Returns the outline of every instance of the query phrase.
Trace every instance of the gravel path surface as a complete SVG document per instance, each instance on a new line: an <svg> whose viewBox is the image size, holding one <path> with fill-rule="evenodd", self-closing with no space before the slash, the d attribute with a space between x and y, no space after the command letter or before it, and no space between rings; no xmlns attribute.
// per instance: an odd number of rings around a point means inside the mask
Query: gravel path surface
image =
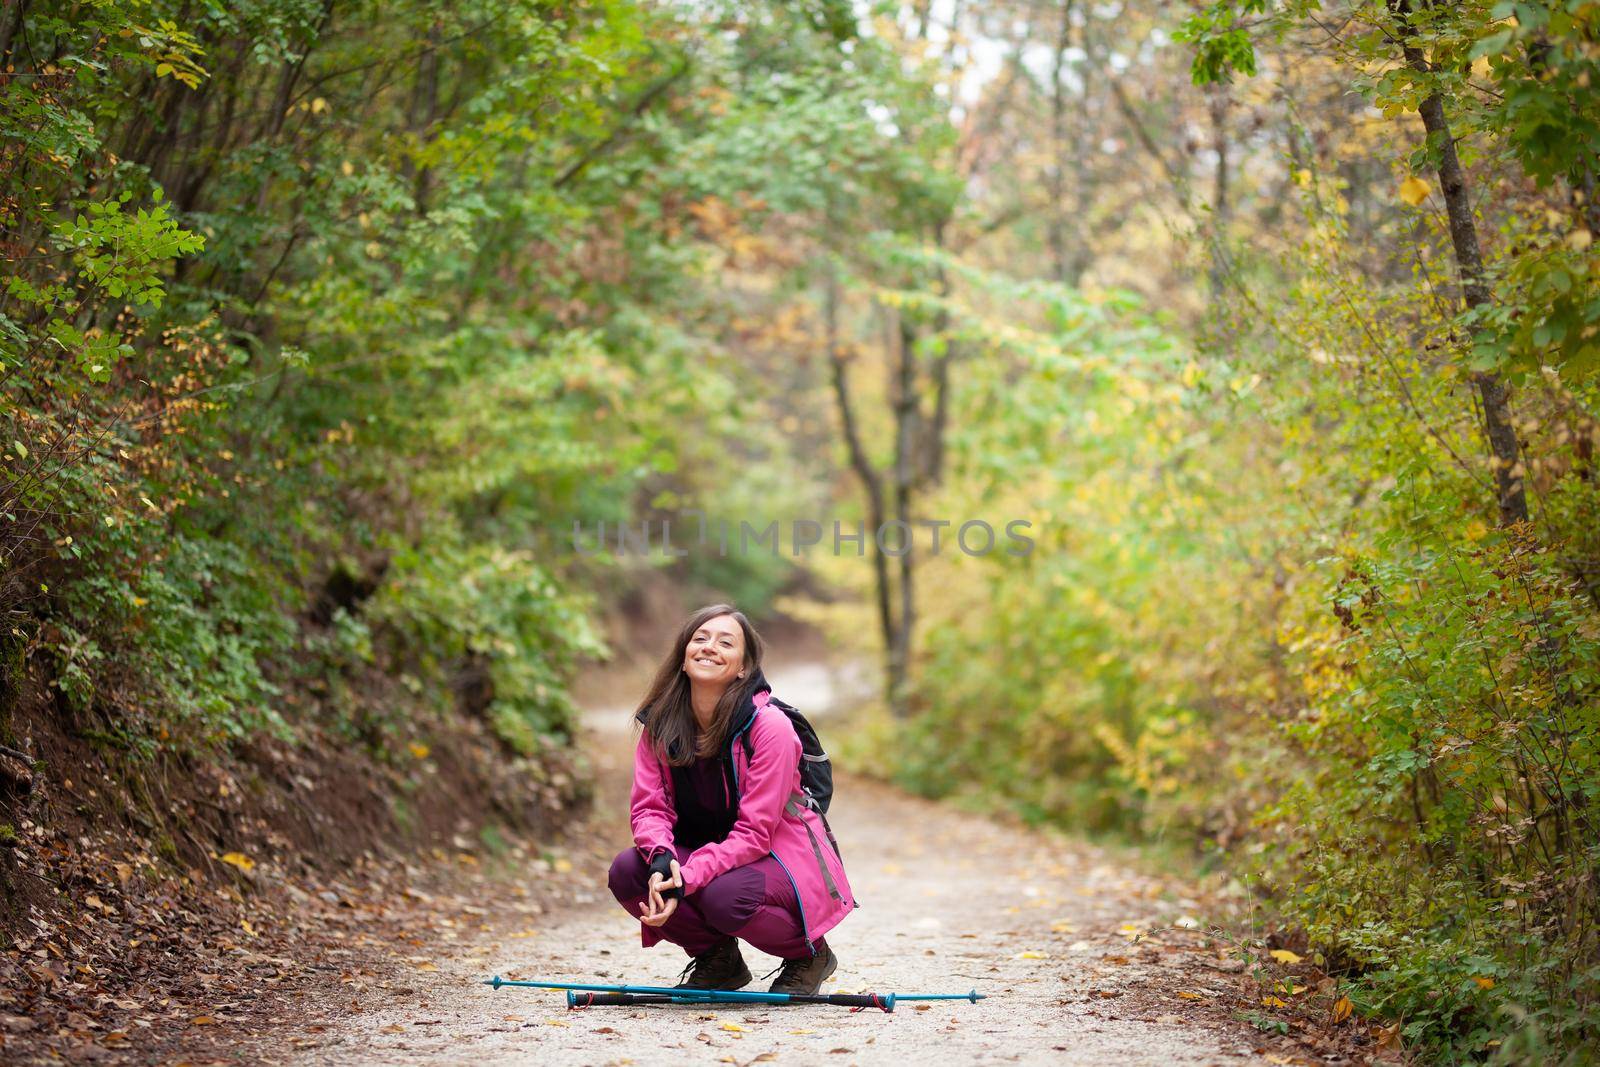
<svg viewBox="0 0 1600 1067"><path fill-rule="evenodd" d="M614 903L603 885L609 857L628 843L624 800L632 739L621 729L626 711L590 715L601 811L584 851L548 857L538 881L476 905L428 897L407 944L390 946L391 968L357 972L346 1012L308 1009L302 1030L270 1059L305 1064L516 1064L563 1065L682 1063L903 1064L928 1055L949 1063L1170 1064L1306 1063L1274 1054L1257 1032L1223 1007L1238 979L1191 925L1200 904L1182 899L1183 888L1134 873L1092 847L952 810L872 782L841 776L831 817L861 906L827 936L841 963L823 991L983 992L985 1001L900 1006L891 1014L820 1006L595 1008L569 1012L560 991L486 988L477 982L488 976L671 985L687 958L677 946L640 947L637 924ZM757 989L779 961L743 946Z"/></svg>

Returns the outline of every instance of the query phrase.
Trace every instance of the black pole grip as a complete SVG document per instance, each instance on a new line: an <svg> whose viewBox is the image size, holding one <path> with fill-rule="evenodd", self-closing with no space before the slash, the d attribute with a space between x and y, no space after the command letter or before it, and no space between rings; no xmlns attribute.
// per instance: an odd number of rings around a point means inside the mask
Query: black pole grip
<svg viewBox="0 0 1600 1067"><path fill-rule="evenodd" d="M567 998L569 1009L580 1009L592 1006L621 1006L660 1003L701 1003L693 998L679 998L667 995L592 992L580 991L568 991Z"/></svg>
<svg viewBox="0 0 1600 1067"><path fill-rule="evenodd" d="M752 1001L727 1001L713 999L696 990L686 989L683 995L661 994L607 993L569 990L567 994L568 1009L581 1009L593 1006L623 1006L657 1004L737 1005L754 1009L762 1007L781 1007L783 1003ZM877 1008L885 1012L894 1012L894 995L864 994L791 994L788 1004L824 1004L849 1007L856 1009Z"/></svg>
<svg viewBox="0 0 1600 1067"><path fill-rule="evenodd" d="M815 1003L820 1002L838 1006L845 1006L855 1008L878 1008L886 1012L892 1012L894 1008L894 999L892 995L882 995L870 994L830 994L818 996L795 995L794 1001L804 1003L808 1002Z"/></svg>

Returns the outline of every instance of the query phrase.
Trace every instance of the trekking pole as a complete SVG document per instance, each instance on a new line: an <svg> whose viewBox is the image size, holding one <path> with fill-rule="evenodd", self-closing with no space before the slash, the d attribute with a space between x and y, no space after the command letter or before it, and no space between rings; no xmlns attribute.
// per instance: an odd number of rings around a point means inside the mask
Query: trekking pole
<svg viewBox="0 0 1600 1067"><path fill-rule="evenodd" d="M658 997L662 998L661 1002L712 1003L822 1003L854 1007L878 1007L885 1011L892 1011L896 1000L966 1000L973 1003L987 996L974 990L961 994L793 994L666 987L510 980L497 975L481 982L496 989L504 986L569 990L569 1006L576 1006L572 992ZM587 1000L583 1006L616 1003L648 1003L652 1001Z"/></svg>

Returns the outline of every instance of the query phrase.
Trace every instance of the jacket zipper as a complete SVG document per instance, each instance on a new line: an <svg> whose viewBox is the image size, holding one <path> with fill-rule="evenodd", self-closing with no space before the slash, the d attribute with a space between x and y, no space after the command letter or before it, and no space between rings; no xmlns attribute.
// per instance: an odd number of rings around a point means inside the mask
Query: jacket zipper
<svg viewBox="0 0 1600 1067"><path fill-rule="evenodd" d="M803 935L809 951L815 956L816 950L809 936L809 926L806 919L802 899L794 879L781 859L777 856L775 852L769 851L769 855L777 862L788 878L795 893L796 901L799 906Z"/></svg>

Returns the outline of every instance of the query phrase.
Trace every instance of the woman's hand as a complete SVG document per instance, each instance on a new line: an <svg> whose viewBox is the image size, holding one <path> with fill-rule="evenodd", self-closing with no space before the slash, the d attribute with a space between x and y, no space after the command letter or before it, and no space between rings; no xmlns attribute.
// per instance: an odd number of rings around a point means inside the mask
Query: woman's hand
<svg viewBox="0 0 1600 1067"><path fill-rule="evenodd" d="M646 925L656 927L663 925L671 916L676 909L678 901L676 897L665 901L664 906L658 911L652 911L647 900L644 913L640 916L640 921Z"/></svg>
<svg viewBox="0 0 1600 1067"><path fill-rule="evenodd" d="M658 926L663 925L676 909L679 897L663 898L662 890L670 886L682 889L683 883L680 866L677 859L670 860L671 880L664 879L659 873L651 874L648 885L648 894L643 906L641 921L647 925Z"/></svg>

